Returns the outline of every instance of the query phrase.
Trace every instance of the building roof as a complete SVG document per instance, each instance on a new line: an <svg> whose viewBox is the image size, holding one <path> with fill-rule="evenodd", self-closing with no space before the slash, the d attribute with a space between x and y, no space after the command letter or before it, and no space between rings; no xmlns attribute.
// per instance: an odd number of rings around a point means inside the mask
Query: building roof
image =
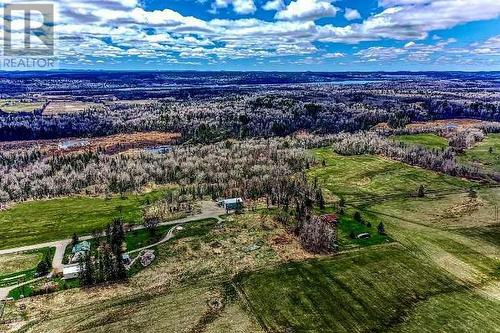
<svg viewBox="0 0 500 333"><path fill-rule="evenodd" d="M75 245L72 249L72 253L74 254L80 252L86 252L90 251L91 247L90 243L88 241L84 241Z"/></svg>
<svg viewBox="0 0 500 333"><path fill-rule="evenodd" d="M328 214L320 216L320 218L323 222L330 223L336 223L337 221L337 216L334 214Z"/></svg>
<svg viewBox="0 0 500 333"><path fill-rule="evenodd" d="M69 264L71 265L67 265L63 266L63 275L67 275L71 274L80 273L80 264Z"/></svg>
<svg viewBox="0 0 500 333"><path fill-rule="evenodd" d="M226 204L231 204L242 203L243 201L243 199L241 198L229 198L231 199L227 199L223 200L223 203Z"/></svg>

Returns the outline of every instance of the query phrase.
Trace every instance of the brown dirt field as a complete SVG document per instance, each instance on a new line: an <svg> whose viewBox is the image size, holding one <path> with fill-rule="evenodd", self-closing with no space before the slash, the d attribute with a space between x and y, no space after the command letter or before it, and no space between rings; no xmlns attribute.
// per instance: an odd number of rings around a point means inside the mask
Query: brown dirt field
<svg viewBox="0 0 500 333"><path fill-rule="evenodd" d="M421 122L415 122L410 124L405 127L408 129L425 129L445 127L450 125L455 126L459 129L463 129L476 128L485 125L491 124L495 124L497 122L492 122L480 120L472 119L446 119L444 120L440 120ZM379 129L388 129L389 127L387 123L380 123L373 127Z"/></svg>
<svg viewBox="0 0 500 333"><path fill-rule="evenodd" d="M51 101L44 110L43 115L52 115L63 114L78 113L90 108L105 107L101 104L89 102L75 101L71 101L57 100L55 101Z"/></svg>
<svg viewBox="0 0 500 333"><path fill-rule="evenodd" d="M472 119L448 119L444 120L439 120L424 122L416 122L408 125L405 127L412 129L428 128L439 127L445 127L449 125L455 126L460 129L476 128L483 125L492 124L493 122L484 121L480 120Z"/></svg>
<svg viewBox="0 0 500 333"><path fill-rule="evenodd" d="M111 154L126 151L126 150L142 148L158 145L170 144L176 139L180 138L180 134L176 133L152 132L140 132L128 134L119 134L103 137L84 139L90 144L82 147L77 147L70 149L59 149L59 142L70 140L81 140L76 138L67 138L56 140L36 140L22 141L0 142L0 151L8 151L20 149L38 149L44 152L54 154L60 154L92 150L94 151L101 147L106 153Z"/></svg>

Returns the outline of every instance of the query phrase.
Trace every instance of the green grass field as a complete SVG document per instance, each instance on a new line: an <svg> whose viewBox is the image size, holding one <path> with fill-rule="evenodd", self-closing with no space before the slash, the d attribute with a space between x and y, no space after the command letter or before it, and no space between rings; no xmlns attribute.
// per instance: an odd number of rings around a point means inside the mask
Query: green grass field
<svg viewBox="0 0 500 333"><path fill-rule="evenodd" d="M21 101L14 99L4 99L0 101L0 110L7 113L14 113L25 112L30 113L34 111L35 109L39 109L43 107L44 102L37 102Z"/></svg>
<svg viewBox="0 0 500 333"><path fill-rule="evenodd" d="M40 243L61 239L70 238L74 232L80 235L88 234L93 230L102 228L115 218L122 217L126 223L141 224L141 207L162 198L165 194L165 190L158 190L145 194L138 195L130 194L124 198L114 197L109 199L90 197L73 197L50 200L27 202L18 204L9 210L0 212L0 249Z"/></svg>
<svg viewBox="0 0 500 333"><path fill-rule="evenodd" d="M330 148L323 148L312 151L318 161L326 161L326 167L318 166L307 172L310 178L317 178L320 185L336 196L346 198L348 205L350 200L364 202L382 200L386 196L405 196L416 194L420 185L424 185L427 190L445 192L463 190L472 186L470 182L449 176L410 166L405 164L380 157L367 155L357 156L341 156L333 153Z"/></svg>
<svg viewBox="0 0 500 333"><path fill-rule="evenodd" d="M444 149L448 147L448 141L444 138L434 134L430 133L420 133L422 134L403 135L399 135L391 137L395 141L404 143L410 145L418 145L423 146L429 148L440 149Z"/></svg>
<svg viewBox="0 0 500 333"><path fill-rule="evenodd" d="M479 143L474 147L468 150L462 155L458 158L463 162L470 163L478 166L490 171L500 172L500 134L488 134L485 140ZM490 154L490 147L493 150Z"/></svg>
<svg viewBox="0 0 500 333"><path fill-rule="evenodd" d="M357 247L363 247L373 245L390 243L391 239L386 235L380 235L377 230L377 224L365 218L363 224L354 220L352 217L346 214L339 218L339 240L340 250L343 251ZM356 236L363 233L369 233L371 237L367 239L350 238L352 232ZM367 226L368 222L372 224L371 228Z"/></svg>
<svg viewBox="0 0 500 333"><path fill-rule="evenodd" d="M44 249L36 250L19 253L0 256L0 287L4 287L14 285L21 281L22 282L31 280L35 278L36 268L39 262L47 255L51 262L55 252L55 248L46 248Z"/></svg>
<svg viewBox="0 0 500 333"><path fill-rule="evenodd" d="M429 263L416 258L400 247L389 246L384 248L368 248L363 251L335 258L287 264L279 268L243 276L239 284L249 303L253 313L267 330L273 332L283 332L288 329L293 332L371 332L406 331L406 321L410 318L415 318L411 324L418 328L420 332L433 332L440 331L440 323L452 320L457 325L453 327L464 332L493 332L500 324L500 307L494 302L476 296L442 270ZM444 308L443 299L450 299L450 303L461 309L461 316L456 316L457 310ZM421 314L437 316L439 320L428 323ZM435 313L429 312L434 307L440 307L442 311Z"/></svg>

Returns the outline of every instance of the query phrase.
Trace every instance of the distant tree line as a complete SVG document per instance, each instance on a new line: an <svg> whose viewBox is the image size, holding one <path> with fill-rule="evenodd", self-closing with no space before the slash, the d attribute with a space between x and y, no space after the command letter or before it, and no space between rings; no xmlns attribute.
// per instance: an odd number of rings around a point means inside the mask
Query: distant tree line
<svg viewBox="0 0 500 333"><path fill-rule="evenodd" d="M322 85L300 88L284 87L274 90L258 90L254 92L229 93L224 95L224 89L218 94L192 99L188 96L178 100L158 100L145 103L131 103L109 102L104 106L90 108L81 113L52 115L34 114L0 114L0 140L50 139L68 137L101 136L139 131L168 131L181 133L185 142L198 143L210 143L229 138L243 138L285 136L300 130L306 130L322 134L366 130L381 122L387 122L392 128L401 128L409 122L453 118L469 118L500 121L500 102L491 98L485 98L465 91L463 95L456 94L451 98L445 95L442 87L431 86L413 90L403 87L398 83L392 83L391 89L381 89L376 86L339 88L334 86Z"/></svg>

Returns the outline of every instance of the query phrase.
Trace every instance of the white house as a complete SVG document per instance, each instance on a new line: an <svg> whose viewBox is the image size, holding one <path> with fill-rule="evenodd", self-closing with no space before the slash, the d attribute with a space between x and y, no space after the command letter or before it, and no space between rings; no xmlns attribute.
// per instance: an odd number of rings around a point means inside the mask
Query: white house
<svg viewBox="0 0 500 333"><path fill-rule="evenodd" d="M80 268L80 264L76 263L78 264L74 264L64 265L63 268L63 279L65 280L74 279L78 278L81 270Z"/></svg>

